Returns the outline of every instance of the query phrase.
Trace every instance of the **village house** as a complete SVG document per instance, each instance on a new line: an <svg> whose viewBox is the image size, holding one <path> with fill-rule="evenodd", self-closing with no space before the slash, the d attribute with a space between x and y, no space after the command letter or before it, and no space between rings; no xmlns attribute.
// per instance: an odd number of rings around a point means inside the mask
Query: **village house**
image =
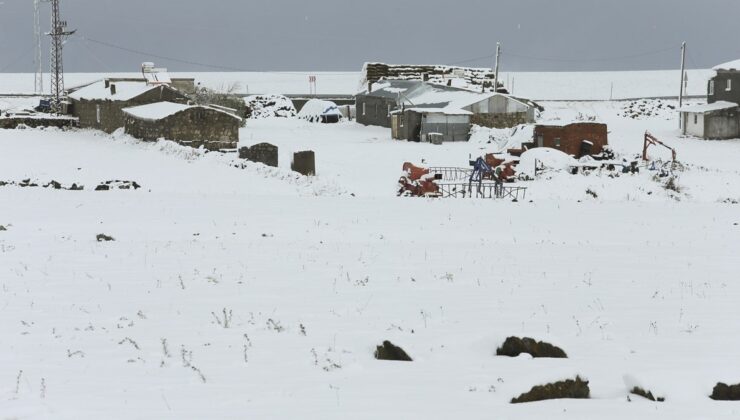
<svg viewBox="0 0 740 420"><path fill-rule="evenodd" d="M236 149L238 144L240 126L243 119L231 113L214 107L188 105L169 102L159 102L150 104L126 108L121 111L125 116L125 132L134 137L147 141L155 141L161 138L175 141L183 145L198 148L202 146L206 149L211 150Z"/></svg>
<svg viewBox="0 0 740 420"><path fill-rule="evenodd" d="M534 122L537 104L501 93L478 93L469 90L414 80L385 80L375 83L368 83L368 88L356 96L357 122L367 125L375 125L391 128L393 138L415 141L429 141L428 134L434 134L435 139L442 137L444 141L467 141L473 124L494 128L507 128Z"/></svg>
<svg viewBox="0 0 740 420"><path fill-rule="evenodd" d="M110 133L124 126L124 115L122 111L125 108L165 101L183 103L188 103L188 97L182 92L166 84L153 84L143 79L135 81L117 81L113 79L105 79L78 89L69 94L71 105L70 113L79 118L80 128L94 128Z"/></svg>
<svg viewBox="0 0 740 420"><path fill-rule="evenodd" d="M680 109L683 134L706 139L730 139L740 137L740 59L719 65L713 68L717 75L709 80L707 88L707 104L687 106Z"/></svg>

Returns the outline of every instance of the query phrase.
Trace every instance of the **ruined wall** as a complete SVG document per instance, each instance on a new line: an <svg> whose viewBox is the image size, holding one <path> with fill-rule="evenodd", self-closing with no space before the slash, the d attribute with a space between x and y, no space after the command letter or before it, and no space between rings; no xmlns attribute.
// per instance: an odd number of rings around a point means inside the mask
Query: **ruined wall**
<svg viewBox="0 0 740 420"><path fill-rule="evenodd" d="M577 157L581 157L581 148L584 140L590 141L594 145L591 149L591 154L600 154L603 150L604 146L608 145L608 133L606 124L594 123L575 123L564 126L549 126L539 125L535 127L534 132L535 144L539 147L546 147L560 150L567 154Z"/></svg>
<svg viewBox="0 0 740 420"><path fill-rule="evenodd" d="M147 141L155 141L162 138L174 141L183 145L198 148L202 146L209 150L235 149L238 143L240 120L227 114L210 109L198 108L192 108L160 120L153 121L141 119L131 116L127 116L125 122L125 130L128 135Z"/></svg>

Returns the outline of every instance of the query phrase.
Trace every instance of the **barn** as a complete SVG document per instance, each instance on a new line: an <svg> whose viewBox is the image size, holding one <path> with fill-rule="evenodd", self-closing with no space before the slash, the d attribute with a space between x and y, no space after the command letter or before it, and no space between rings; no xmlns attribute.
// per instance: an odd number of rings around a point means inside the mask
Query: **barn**
<svg viewBox="0 0 740 420"><path fill-rule="evenodd" d="M168 102L167 101L122 109L125 116L125 132L134 137L147 141L155 141L162 138L174 141L184 145L196 148L203 147L209 150L236 149L239 138L239 129L242 121L240 117L222 110L206 106L197 106Z"/></svg>
<svg viewBox="0 0 740 420"><path fill-rule="evenodd" d="M180 91L168 85L159 84L155 85L148 83L144 80L138 81L117 81L106 79L91 84L81 88L69 94L71 102L71 113L79 119L80 127L97 129L110 133L124 126L124 115L122 111L124 108L164 101L182 103L187 103L188 97Z"/></svg>

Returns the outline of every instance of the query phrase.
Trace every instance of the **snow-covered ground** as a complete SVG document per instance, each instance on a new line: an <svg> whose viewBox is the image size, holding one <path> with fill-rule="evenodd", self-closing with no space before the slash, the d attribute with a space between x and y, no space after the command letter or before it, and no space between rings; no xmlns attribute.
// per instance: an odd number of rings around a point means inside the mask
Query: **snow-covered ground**
<svg viewBox="0 0 740 420"><path fill-rule="evenodd" d="M651 116L624 117L629 102L546 102L542 120L559 121L593 117L609 124L611 145L623 157L639 154L646 129L675 148L686 169L676 175L681 192L666 190L650 171L621 176L549 174L528 183L527 199L519 202L396 198L396 183L403 161L466 167L469 158L498 147L484 140L440 146L391 141L389 130L346 122L333 125L312 124L295 118L250 120L241 131L241 147L267 141L280 147L280 169L240 162L232 155L199 152L167 142L143 143L118 133L111 136L91 131L27 130L0 131L0 181L30 180L85 185L85 191L0 186L0 273L0 419L190 418L433 419L461 418L634 419L739 418L740 403L717 402L707 398L716 382L740 383L737 355L740 287L737 277L740 230L740 197L740 140L708 141L680 137L668 101L662 106L650 101ZM589 379L592 398L512 405L508 401L536 385L577 376ZM496 358L496 348L511 335L536 337L564 348L569 359ZM292 151L316 150L318 177L308 179L288 171ZM376 361L372 351L385 339L403 347L415 361L409 363ZM111 180L136 181L139 190L92 191L97 184ZM667 399L663 404L626 396L635 383ZM651 148L651 157L668 158L667 151ZM115 237L115 242L96 242L100 233Z"/></svg>

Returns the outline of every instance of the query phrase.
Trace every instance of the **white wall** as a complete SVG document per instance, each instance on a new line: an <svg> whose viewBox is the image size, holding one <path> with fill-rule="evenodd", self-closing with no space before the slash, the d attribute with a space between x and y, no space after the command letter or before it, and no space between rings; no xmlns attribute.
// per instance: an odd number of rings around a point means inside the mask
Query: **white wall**
<svg viewBox="0 0 740 420"><path fill-rule="evenodd" d="M683 113L684 117L684 134L685 134L701 138L705 137L704 113L693 113L687 112Z"/></svg>

